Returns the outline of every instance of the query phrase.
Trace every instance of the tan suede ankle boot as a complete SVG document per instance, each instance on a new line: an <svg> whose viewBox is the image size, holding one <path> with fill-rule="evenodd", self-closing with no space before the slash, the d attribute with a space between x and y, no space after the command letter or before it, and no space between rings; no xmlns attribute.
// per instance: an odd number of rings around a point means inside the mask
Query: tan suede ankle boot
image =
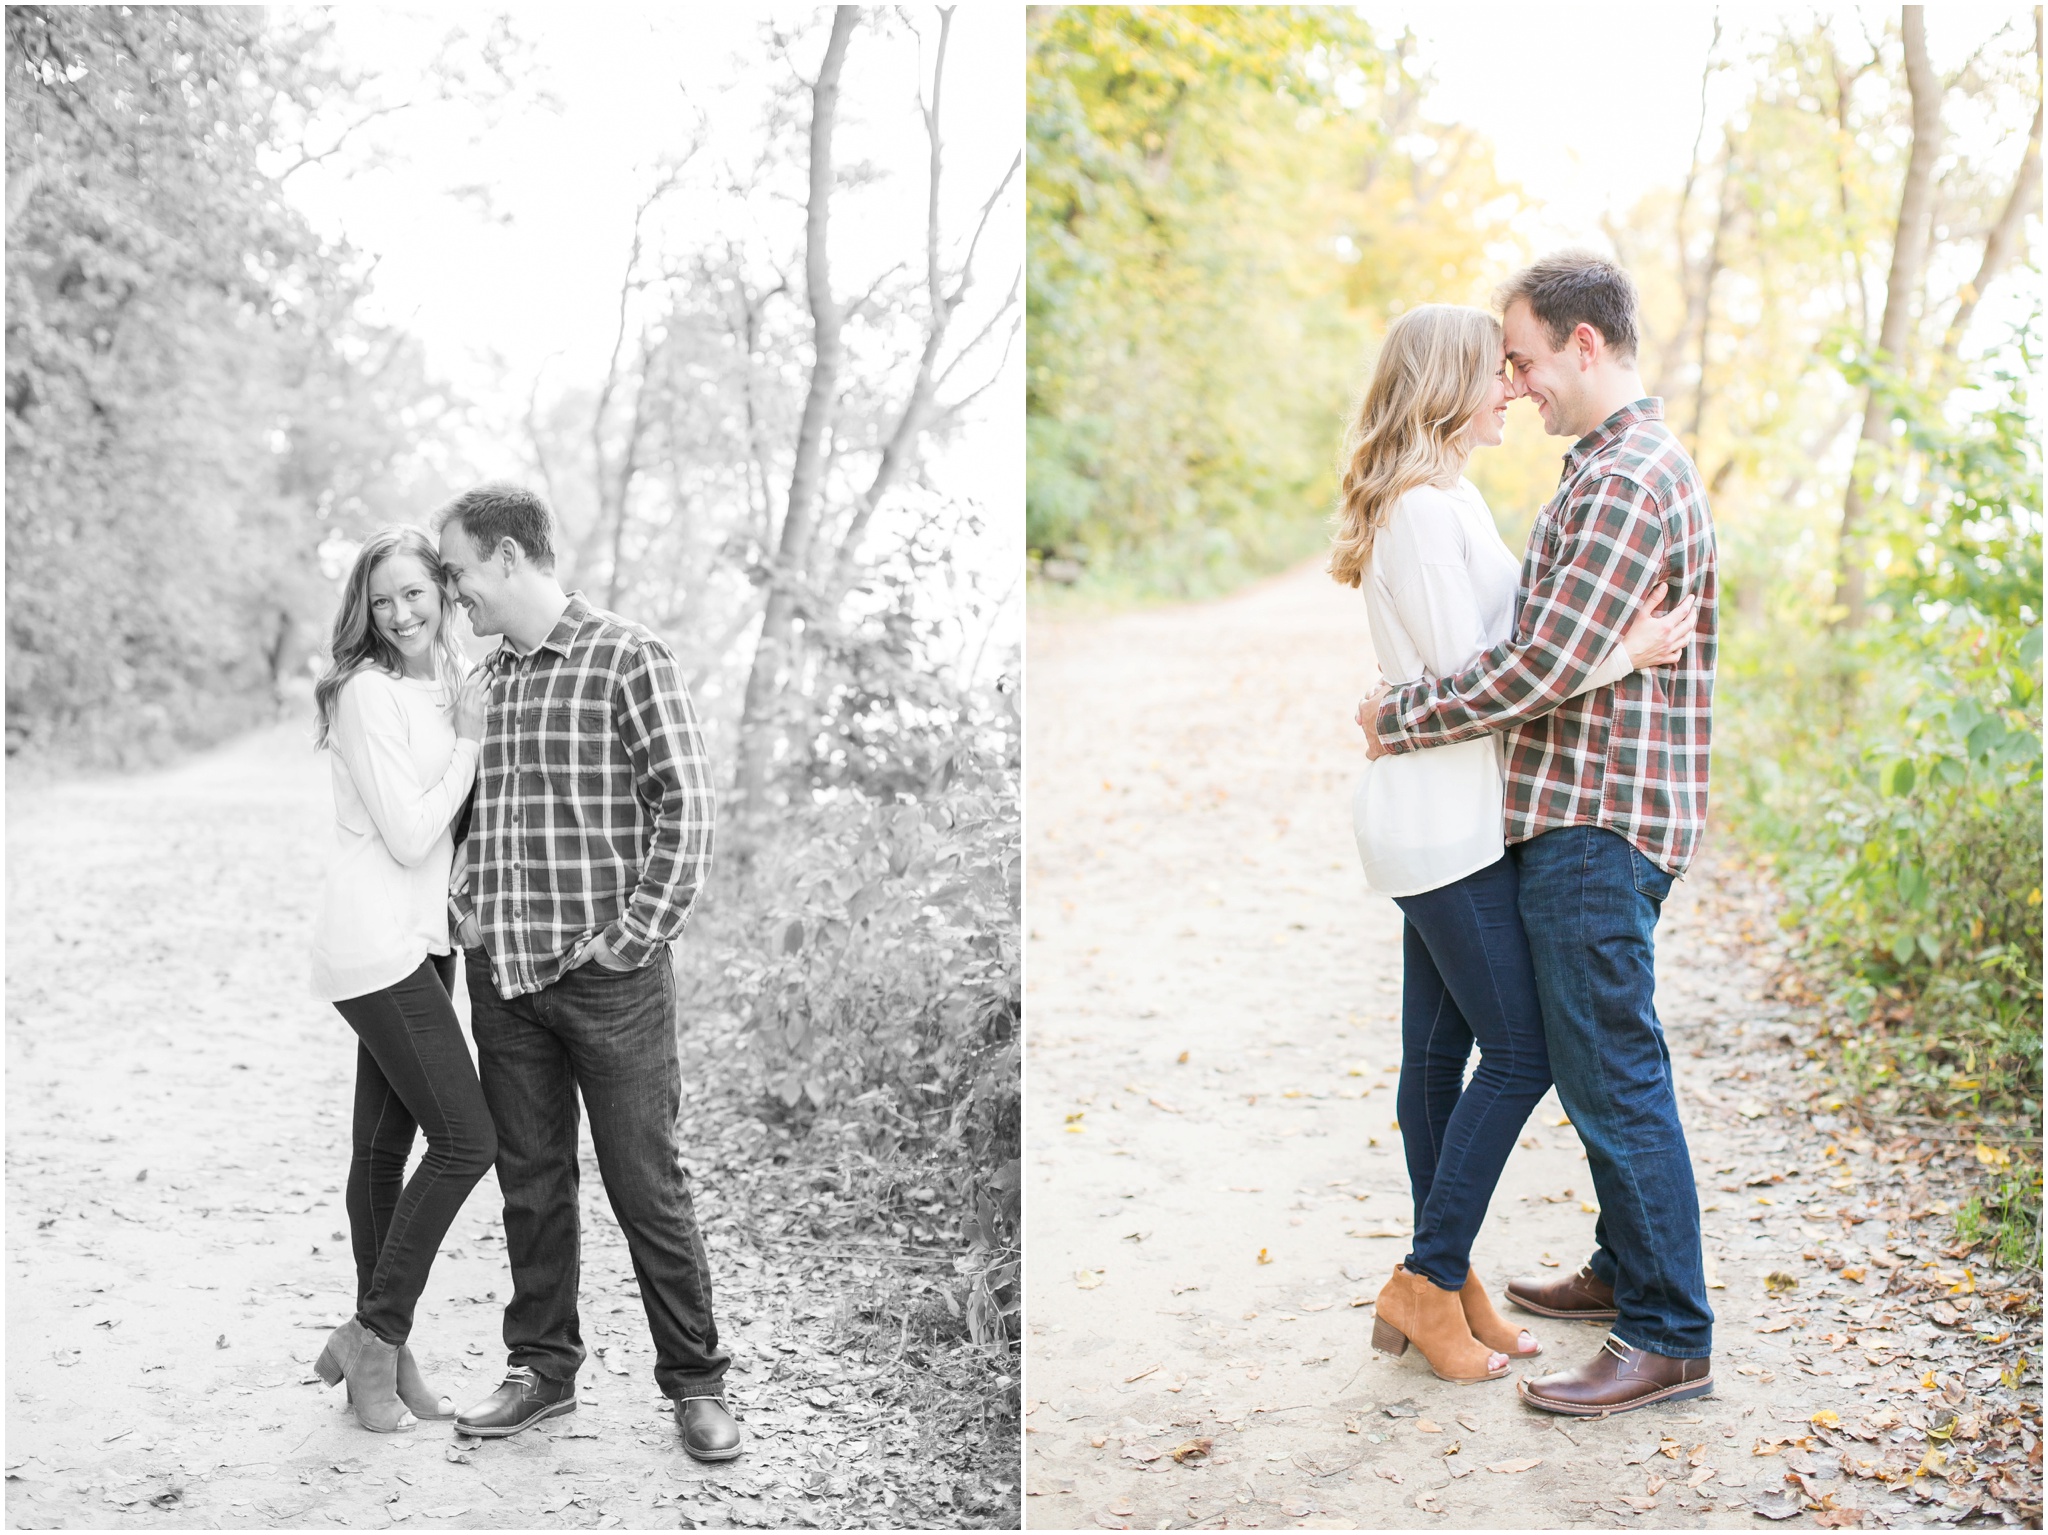
<svg viewBox="0 0 2048 1535"><path fill-rule="evenodd" d="M1511 1359L1533 1357L1542 1351L1532 1334L1505 1321L1494 1307L1475 1270L1468 1269L1467 1279L1459 1295L1466 1321L1474 1337L1493 1351L1508 1355ZM1528 1347L1521 1344L1524 1336L1528 1337Z"/></svg>
<svg viewBox="0 0 2048 1535"><path fill-rule="evenodd" d="M1491 1368L1491 1351L1471 1334L1457 1295L1398 1265L1375 1301L1374 1348L1399 1356L1413 1341L1439 1378L1453 1383L1471 1383L1503 1377L1507 1372L1506 1362Z"/></svg>

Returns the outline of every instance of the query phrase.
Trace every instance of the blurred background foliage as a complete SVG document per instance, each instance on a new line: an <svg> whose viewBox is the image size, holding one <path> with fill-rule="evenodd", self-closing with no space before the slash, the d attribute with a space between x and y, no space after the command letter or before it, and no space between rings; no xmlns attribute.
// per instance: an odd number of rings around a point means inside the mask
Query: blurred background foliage
<svg viewBox="0 0 2048 1535"><path fill-rule="evenodd" d="M1989 20L1958 68L1933 69L1916 7L1886 13L1803 15L1715 44L1699 82L1700 133L1668 185L1607 219L1604 237L1643 290L1642 372L1710 485L1721 552L1723 657L1716 703L1715 822L1784 881L1809 964L1831 989L1847 1076L1872 1114L2008 1120L2038 1133L2041 1005L2041 466L2027 383L2039 353L2040 12ZM1036 604L1123 602L1216 592L1312 555L1322 546L1343 427L1387 319L1419 301L1483 303L1530 250L1515 221L1530 199L1492 173L1493 148L1467 127L1424 121L1417 108L1429 80L1411 39L1345 10L1091 7L1034 12L1029 35L1029 532ZM1503 448L1476 455L1470 472L1516 547L1555 483L1560 449L1517 407Z"/></svg>
<svg viewBox="0 0 2048 1535"><path fill-rule="evenodd" d="M315 231L291 200L291 178L347 145L369 167L407 154L406 113L441 98L490 114L532 109L547 83L513 21L453 23L414 80L377 79L355 64L322 10L15 6L7 9L7 730L11 772L146 768L253 726L305 731L306 695L355 541L384 522L416 522L481 473L465 445L485 441L557 505L565 584L665 635L683 659L728 783L715 881L677 954L693 1048L715 1051L725 1112L741 1117L763 1181L816 1166L840 1198L818 1204L813 1240L910 1249L884 1305L889 1345L977 1359L932 1423L1007 1424L952 1446L1013 1493L1018 1311L1019 735L1015 598L958 553L985 530L986 504L949 481L945 456L964 433L1005 433L966 407L1000 379L1022 316L1014 254L956 207L1015 216L1020 168L942 199L935 183L975 81L946 78L950 13L804 10L758 22L759 128L746 153L701 154L704 126L678 116L675 144L636 146L652 163L620 273L608 371L532 385L523 410L502 418L429 375L414 337L373 319L375 256ZM880 279L834 267L872 192L894 179L929 216L894 232ZM684 191L733 218L664 224L660 215ZM872 158L875 119L902 122L898 161ZM842 95L869 138L833 154Z"/></svg>
<svg viewBox="0 0 2048 1535"><path fill-rule="evenodd" d="M1474 135L1420 122L1420 88L1399 45L1382 49L1356 14L1332 8L1068 8L1041 11L1031 23L1028 89L1028 542L1055 577L1087 570L1094 588L1127 594L1204 594L1302 558L1322 539L1318 518L1334 493L1334 415L1357 386L1363 339L1399 305L1472 288L1489 268L1488 247L1509 206Z"/></svg>

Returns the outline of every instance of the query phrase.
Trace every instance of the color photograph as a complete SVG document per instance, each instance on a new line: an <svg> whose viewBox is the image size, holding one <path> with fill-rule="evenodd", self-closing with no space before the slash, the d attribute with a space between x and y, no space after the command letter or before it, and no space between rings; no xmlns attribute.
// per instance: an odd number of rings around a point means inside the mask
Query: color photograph
<svg viewBox="0 0 2048 1535"><path fill-rule="evenodd" d="M1845 1528L2040 1523L2041 463L2030 391L2041 351L2041 15L2024 7L1035 7L1028 18L1026 1524L1030 1528Z"/></svg>

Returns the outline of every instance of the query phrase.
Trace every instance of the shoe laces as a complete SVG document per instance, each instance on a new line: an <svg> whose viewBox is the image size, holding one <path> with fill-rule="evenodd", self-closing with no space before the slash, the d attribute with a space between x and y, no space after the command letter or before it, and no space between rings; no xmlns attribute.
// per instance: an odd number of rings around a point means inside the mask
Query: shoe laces
<svg viewBox="0 0 2048 1535"><path fill-rule="evenodd" d="M1603 1339L1602 1348L1624 1364L1630 1363L1631 1348L1627 1345L1621 1344L1611 1332Z"/></svg>

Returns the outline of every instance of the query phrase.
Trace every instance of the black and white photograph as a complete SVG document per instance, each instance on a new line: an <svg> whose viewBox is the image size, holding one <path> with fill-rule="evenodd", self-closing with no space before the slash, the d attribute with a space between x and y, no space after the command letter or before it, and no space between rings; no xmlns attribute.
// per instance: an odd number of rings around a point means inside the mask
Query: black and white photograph
<svg viewBox="0 0 2048 1535"><path fill-rule="evenodd" d="M1020 1521L1020 1140L1024 205L1022 9L931 7L436 8L79 5L6 8L6 1522L10 1528L1016 1528Z"/></svg>

